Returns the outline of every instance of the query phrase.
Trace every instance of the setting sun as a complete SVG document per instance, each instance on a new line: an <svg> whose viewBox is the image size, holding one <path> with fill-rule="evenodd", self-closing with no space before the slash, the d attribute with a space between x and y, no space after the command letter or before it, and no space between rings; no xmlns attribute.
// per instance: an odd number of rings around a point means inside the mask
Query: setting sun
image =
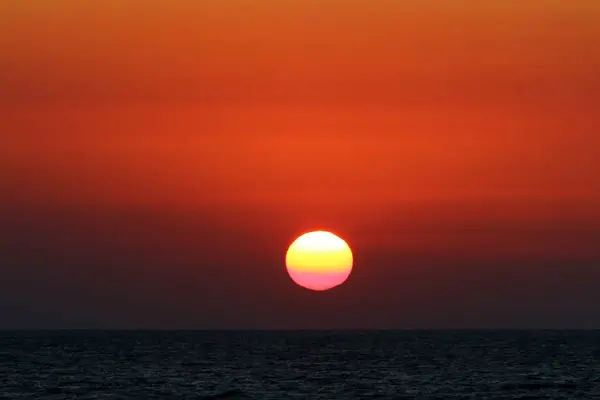
<svg viewBox="0 0 600 400"><path fill-rule="evenodd" d="M329 232L321 231L316 231L304 234L297 238L290 246L286 255L286 264L288 273L295 283L308 289L320 291L330 289L339 285L346 281L351 272L353 263L353 256L350 248L344 240Z"/></svg>

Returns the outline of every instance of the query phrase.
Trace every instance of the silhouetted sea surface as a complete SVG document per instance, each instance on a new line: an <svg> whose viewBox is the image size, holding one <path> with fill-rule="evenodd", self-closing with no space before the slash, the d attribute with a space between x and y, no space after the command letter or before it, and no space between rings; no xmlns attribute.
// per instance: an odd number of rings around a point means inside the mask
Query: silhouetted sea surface
<svg viewBox="0 0 600 400"><path fill-rule="evenodd" d="M320 331L147 331L44 331L26 332L0 331L0 396L6 399L339 399L600 399L600 332L590 331L366 331L362 332Z"/></svg>

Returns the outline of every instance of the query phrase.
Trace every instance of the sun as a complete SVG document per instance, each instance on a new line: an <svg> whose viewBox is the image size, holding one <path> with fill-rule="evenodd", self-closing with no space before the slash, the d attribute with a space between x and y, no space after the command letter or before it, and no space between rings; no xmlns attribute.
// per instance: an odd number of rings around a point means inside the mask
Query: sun
<svg viewBox="0 0 600 400"><path fill-rule="evenodd" d="M295 283L310 290L321 291L330 289L340 285L348 279L353 267L353 255L351 249L344 240L330 232L322 231L313 231L300 236L288 248L286 256L286 265L288 273Z"/></svg>

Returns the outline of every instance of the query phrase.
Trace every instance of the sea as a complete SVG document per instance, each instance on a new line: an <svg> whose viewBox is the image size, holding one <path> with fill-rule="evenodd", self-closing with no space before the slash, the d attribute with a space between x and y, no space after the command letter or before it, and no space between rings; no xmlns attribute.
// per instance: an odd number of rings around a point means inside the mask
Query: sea
<svg viewBox="0 0 600 400"><path fill-rule="evenodd" d="M482 399L600 399L600 331L27 331L2 331L0 335L0 398L5 399L374 399Z"/></svg>

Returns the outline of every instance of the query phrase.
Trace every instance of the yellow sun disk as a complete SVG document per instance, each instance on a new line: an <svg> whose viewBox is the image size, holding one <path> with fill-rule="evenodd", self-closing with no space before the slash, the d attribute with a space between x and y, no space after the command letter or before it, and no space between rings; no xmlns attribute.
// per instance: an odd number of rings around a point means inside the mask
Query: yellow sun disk
<svg viewBox="0 0 600 400"><path fill-rule="evenodd" d="M322 273L332 273L347 272L352 268L353 262L352 252L346 242L340 238L329 232L319 231L315 231L304 235L298 238L289 248L286 257L286 264L288 268L299 272Z"/></svg>

